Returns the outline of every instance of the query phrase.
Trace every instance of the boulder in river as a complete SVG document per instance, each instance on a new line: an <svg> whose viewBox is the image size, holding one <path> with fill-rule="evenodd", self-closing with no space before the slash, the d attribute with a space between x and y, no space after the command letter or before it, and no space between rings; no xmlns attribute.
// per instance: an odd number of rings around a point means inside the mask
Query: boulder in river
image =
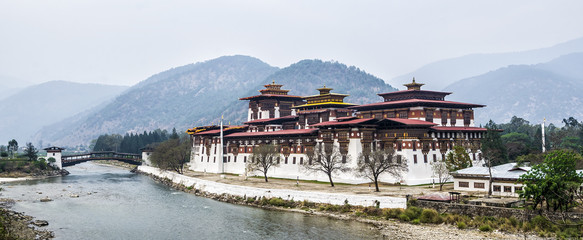
<svg viewBox="0 0 583 240"><path fill-rule="evenodd" d="M47 202L52 201L52 199L48 197L44 197L46 198L42 198L41 197L40 202Z"/></svg>
<svg viewBox="0 0 583 240"><path fill-rule="evenodd" d="M48 221L44 220L36 220L32 222L30 222L34 225L40 227L49 225Z"/></svg>

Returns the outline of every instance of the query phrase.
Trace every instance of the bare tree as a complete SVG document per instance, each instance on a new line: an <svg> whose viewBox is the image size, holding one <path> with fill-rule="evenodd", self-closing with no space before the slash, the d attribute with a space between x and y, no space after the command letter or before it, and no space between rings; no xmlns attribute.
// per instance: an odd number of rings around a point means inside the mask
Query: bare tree
<svg viewBox="0 0 583 240"><path fill-rule="evenodd" d="M446 163L443 161L437 161L439 162L435 162L431 163L432 173L433 171L433 176L438 178L438 183L440 187L440 191L442 191L443 185L451 180L451 175L449 174L449 170Z"/></svg>
<svg viewBox="0 0 583 240"><path fill-rule="evenodd" d="M392 149L385 149L383 150L378 150L370 152L363 151L359 156L356 171L357 175L361 177L365 177L369 179L374 182L375 186L375 191L379 193L378 180L379 176L383 173L386 173L396 178L401 178L402 174L408 171L408 168L406 159L402 159L396 155Z"/></svg>
<svg viewBox="0 0 583 240"><path fill-rule="evenodd" d="M279 157L279 146L268 144L262 145L254 148L251 156L251 161L247 161L247 169L254 171L259 171L263 173L266 182L268 182L268 178L267 175L268 171L271 167L279 165L279 161L275 159Z"/></svg>
<svg viewBox="0 0 583 240"><path fill-rule="evenodd" d="M332 144L318 144L314 149L307 152L307 160L302 165L303 168L309 171L314 172L322 172L326 174L332 187L334 187L334 183L332 179L332 175L336 172L345 172L350 170L350 168L346 166L348 155L344 161L342 156L338 147Z"/></svg>
<svg viewBox="0 0 583 240"><path fill-rule="evenodd" d="M177 173L182 174L184 164L190 161L191 145L189 137L185 137L178 139L170 139L160 144L155 147L150 159L151 159L153 165L159 168L163 169L176 171Z"/></svg>

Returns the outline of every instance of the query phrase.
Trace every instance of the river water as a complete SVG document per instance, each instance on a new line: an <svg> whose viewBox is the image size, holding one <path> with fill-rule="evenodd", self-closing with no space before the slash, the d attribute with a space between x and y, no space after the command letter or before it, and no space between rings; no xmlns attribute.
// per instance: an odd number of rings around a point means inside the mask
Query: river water
<svg viewBox="0 0 583 240"><path fill-rule="evenodd" d="M361 223L306 215L307 214L272 211L220 202L177 191L155 182L148 177L117 168L89 163L85 163L67 168L71 175L47 179L13 183L7 183L3 185L2 197L16 199L14 210L33 216L37 219L49 221L48 229L54 231L57 239L336 239L380 239L380 233L369 225ZM44 196L54 200L50 202L39 202Z"/></svg>

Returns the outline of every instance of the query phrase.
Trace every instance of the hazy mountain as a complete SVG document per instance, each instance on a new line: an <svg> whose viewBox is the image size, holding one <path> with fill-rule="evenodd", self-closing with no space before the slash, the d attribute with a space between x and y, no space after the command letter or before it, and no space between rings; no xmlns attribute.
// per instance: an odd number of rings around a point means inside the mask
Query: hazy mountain
<svg viewBox="0 0 583 240"><path fill-rule="evenodd" d="M66 118L96 106L100 103L119 94L128 87L122 86L115 86L96 84L84 84L61 81L52 81L28 87L9 97L0 101L0 144L6 143L13 138L20 142L30 141L32 135L42 127L51 124L61 121Z"/></svg>
<svg viewBox="0 0 583 240"><path fill-rule="evenodd" d="M278 69L267 64L255 58L243 56L228 56L194 64L177 67L155 75L130 88L124 93L102 108L85 116L79 116L69 125L73 127L55 134L45 129L37 136L58 145L63 146L76 145L80 143L86 143L102 134L111 133L141 132L158 128L169 129L175 127L181 131L196 125L207 124L213 120L219 118L225 107L230 105L237 101L237 96L256 85Z"/></svg>
<svg viewBox="0 0 583 240"><path fill-rule="evenodd" d="M289 94L302 96L317 94L316 88L324 86L334 88L333 92L352 94L345 100L355 103L376 102L382 100L376 93L392 91L396 90L382 80L364 72L357 68L334 62L323 62L319 60L304 60L280 70L252 57L240 56L229 56L175 68L155 75L131 88L99 111L67 120L73 122L56 124L51 129L59 129L58 134L51 134L50 128L44 129L38 136L61 146L87 143L101 134L110 133L142 132L158 128L167 129L174 127L181 131L194 126L215 123L215 125L223 114L226 123L238 124L246 121L248 102L237 100L242 97L257 95L264 85L274 81L280 84L285 84L283 88L291 90ZM72 126L68 131L66 126Z"/></svg>
<svg viewBox="0 0 583 240"><path fill-rule="evenodd" d="M449 86L444 90L453 92L450 99L482 104L487 104L485 108L476 110L476 120L480 123L484 123L491 119L497 122L509 122L510 118L515 115L526 119L534 123L541 122L544 118L562 127L561 120L572 116L580 120L583 118L583 72L580 67L583 62L583 53L576 53L560 57L547 63L532 65L515 65L499 69L488 73L458 81Z"/></svg>
<svg viewBox="0 0 583 240"><path fill-rule="evenodd" d="M0 100L4 99L17 93L21 90L28 86L32 85L32 83L15 77L0 74Z"/></svg>
<svg viewBox="0 0 583 240"><path fill-rule="evenodd" d="M488 54L473 54L455 58L443 60L428 64L410 73L405 74L392 79L391 83L409 82L414 76L418 81L426 83L425 89L439 90L458 80L480 75L506 66L523 64L527 65L547 62L553 59L563 55L575 52L583 52L583 37L547 48L519 52Z"/></svg>

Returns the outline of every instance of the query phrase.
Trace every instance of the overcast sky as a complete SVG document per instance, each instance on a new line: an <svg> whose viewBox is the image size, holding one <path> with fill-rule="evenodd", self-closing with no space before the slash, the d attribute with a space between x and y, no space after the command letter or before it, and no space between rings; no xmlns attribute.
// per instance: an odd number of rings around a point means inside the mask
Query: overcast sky
<svg viewBox="0 0 583 240"><path fill-rule="evenodd" d="M256 57L271 65L284 67L303 59L333 60L358 67L389 82L393 77L410 72L430 62L473 53L491 53L526 50L547 47L583 36L583 0L568 1L492 1L429 1L326 1L302 0L278 1L273 0L257 1L133 1L129 0L53 1L0 0L0 77L9 77L37 83L53 80L64 80L78 82L94 82L123 85L132 85L156 73L175 67L228 55L242 54Z"/></svg>

